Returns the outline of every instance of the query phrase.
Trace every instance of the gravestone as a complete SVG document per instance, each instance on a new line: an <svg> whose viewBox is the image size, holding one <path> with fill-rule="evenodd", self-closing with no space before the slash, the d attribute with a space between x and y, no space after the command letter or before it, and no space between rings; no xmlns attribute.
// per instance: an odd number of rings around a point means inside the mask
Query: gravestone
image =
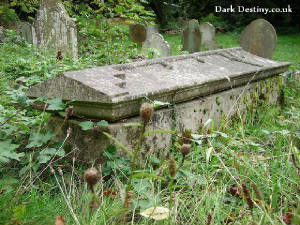
<svg viewBox="0 0 300 225"><path fill-rule="evenodd" d="M148 38L149 40L153 34L157 34L158 32L158 30L157 25L147 25L146 28L146 38L145 42Z"/></svg>
<svg viewBox="0 0 300 225"><path fill-rule="evenodd" d="M272 59L273 53L277 43L277 37L276 32L273 26L267 21L263 19L258 19L253 21L248 25L246 27L243 31L240 38L240 46L245 50L255 55L270 59Z"/></svg>
<svg viewBox="0 0 300 225"><path fill-rule="evenodd" d="M177 26L182 29L184 28L187 22L186 19L185 21L183 17L178 17L177 20Z"/></svg>
<svg viewBox="0 0 300 225"><path fill-rule="evenodd" d="M4 39L4 27L2 26L0 26L0 44Z"/></svg>
<svg viewBox="0 0 300 225"><path fill-rule="evenodd" d="M49 47L53 48L57 51L61 51L63 55L68 55L73 58L77 58L78 54L77 39L77 31L76 26L73 20L69 16L66 11L63 5L57 0L41 0L39 9L37 13L34 25L36 36L36 46L39 48L45 47Z"/></svg>
<svg viewBox="0 0 300 225"><path fill-rule="evenodd" d="M189 53L198 52L200 51L201 45L201 34L199 24L197 20L193 19L188 21L183 31L182 38L183 51L188 51Z"/></svg>
<svg viewBox="0 0 300 225"><path fill-rule="evenodd" d="M290 63L270 60L253 55L240 48L231 48L169 57L125 64L111 65L76 71L65 72L51 79L28 88L27 95L32 98L36 98L45 96L49 98L59 98L65 101L72 100L73 116L66 121L63 117L52 116L47 123L47 128L57 133L56 137L64 139L69 126L72 130L66 144L66 149L76 147L82 150L82 158L90 160L103 159L102 153L112 142L101 131L107 132L125 146L133 150L140 136L140 127L129 125L143 122L139 116L139 110L142 103L149 100L172 103L163 105L160 109L155 110L151 124L147 126L146 131L155 129L166 130L177 129L180 133L185 129L190 129L196 133L208 119L214 120L214 125L218 126L220 121L225 121L235 114L245 116L248 107L261 101L265 104L276 103L281 93L281 76L277 76L288 69ZM171 145L171 135L167 133L154 133L144 137L141 148L146 152L151 149L164 155L165 149ZM96 131L92 129L84 132L78 124L82 121L91 119L95 121L104 119L109 121L109 126L101 127ZM45 109L42 105L41 110Z"/></svg>
<svg viewBox="0 0 300 225"><path fill-rule="evenodd" d="M129 125L143 122L139 116L139 110L142 103L149 100L172 103L163 105L160 109L155 110L151 123L147 126L146 131L155 129L166 130L177 130L181 132L185 129L190 129L196 133L208 119L213 120L216 127L220 121L225 121L235 114L245 116L249 107L261 101L265 104L274 103L279 99L281 91L281 81L282 77L277 75L287 70L290 63L274 61L256 56L239 48L231 48L169 57L125 64L111 65L76 71L65 72L51 79L28 88L27 95L32 98L42 97L59 98L65 101L72 100L73 112L73 117L66 120L62 117L52 116L46 126L55 133L57 138L64 139L69 126L72 131L65 145L66 149L79 148L82 153L81 157L90 160L103 159L103 151L113 142L104 135L102 131L107 132L125 146L132 150L136 146L140 133L140 127ZM154 133L146 136L141 147L146 152L151 149L163 155L165 151L172 143L170 133ZM78 123L90 120L95 121L104 119L109 121L109 125L105 127L99 127L98 132L93 129L84 132ZM41 110L45 109L41 105Z"/></svg>
<svg viewBox="0 0 300 225"><path fill-rule="evenodd" d="M288 67L289 63L274 61L255 56L239 48L232 48L177 56L132 63L99 67L77 71L65 72L58 76L52 79L36 85L30 88L26 94L30 97L39 97L46 96L49 98L60 98L67 101L75 99L77 100L73 103L75 112L88 118L98 118L107 119L111 121L138 114L140 102L145 96L160 101L174 103L183 102L187 100L243 85L248 84L250 77L253 82L273 76L285 71Z"/></svg>
<svg viewBox="0 0 300 225"><path fill-rule="evenodd" d="M159 51L159 55L155 54L155 51L154 54L154 58L163 57L171 56L170 55L170 47L167 41L165 41L162 35L158 33L154 33L151 37L144 42L142 46L142 51L143 49L144 54L148 55L148 54L151 50L152 49L156 49Z"/></svg>
<svg viewBox="0 0 300 225"><path fill-rule="evenodd" d="M130 39L135 42L139 44L140 46L146 40L147 36L147 32L146 27L140 24L130 24L129 27L129 31Z"/></svg>
<svg viewBox="0 0 300 225"><path fill-rule="evenodd" d="M211 24L207 22L205 22L200 24L201 38L201 48L208 50L213 50L218 49L217 41L215 37L215 27Z"/></svg>
<svg viewBox="0 0 300 225"><path fill-rule="evenodd" d="M19 35L25 39L28 43L36 45L37 44L36 41L35 29L34 28L30 23L26 22L20 22L17 27L17 30L16 30Z"/></svg>

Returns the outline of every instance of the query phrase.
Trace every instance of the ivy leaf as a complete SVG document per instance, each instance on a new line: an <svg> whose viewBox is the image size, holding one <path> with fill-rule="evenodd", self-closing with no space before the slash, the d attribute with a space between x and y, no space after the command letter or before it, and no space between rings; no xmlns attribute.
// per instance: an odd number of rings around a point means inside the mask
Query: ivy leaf
<svg viewBox="0 0 300 225"><path fill-rule="evenodd" d="M108 126L109 125L107 121L103 120L100 121L96 123L98 124L96 125L101 126Z"/></svg>
<svg viewBox="0 0 300 225"><path fill-rule="evenodd" d="M12 159L18 160L19 161L21 157L25 156L24 155L24 153L16 153L15 151L19 146L20 145L13 144L12 145L11 140L0 141L0 163L5 163Z"/></svg>
<svg viewBox="0 0 300 225"><path fill-rule="evenodd" d="M63 104L62 99L58 98L53 98L55 99L51 99L46 102L49 104L49 105L47 109L47 110L51 110L56 111L63 110L64 108L64 102Z"/></svg>
<svg viewBox="0 0 300 225"><path fill-rule="evenodd" d="M94 127L94 123L90 121L85 121L78 124L81 126L82 130L84 130L84 131L92 129Z"/></svg>

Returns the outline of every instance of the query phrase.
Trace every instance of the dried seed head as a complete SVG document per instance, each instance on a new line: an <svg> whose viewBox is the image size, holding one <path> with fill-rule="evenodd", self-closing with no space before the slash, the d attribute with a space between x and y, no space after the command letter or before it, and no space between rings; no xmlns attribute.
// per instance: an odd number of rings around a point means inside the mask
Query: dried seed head
<svg viewBox="0 0 300 225"><path fill-rule="evenodd" d="M73 115L73 106L68 106L65 110L67 118L68 118Z"/></svg>
<svg viewBox="0 0 300 225"><path fill-rule="evenodd" d="M182 133L180 138L179 140L179 144L181 145L186 144L190 144L192 141L192 130L188 129L185 129Z"/></svg>
<svg viewBox="0 0 300 225"><path fill-rule="evenodd" d="M154 109L152 105L152 104L147 103L143 103L140 109L140 114L145 124L147 124L151 119L153 115Z"/></svg>
<svg viewBox="0 0 300 225"><path fill-rule="evenodd" d="M97 183L100 178L100 176L98 170L95 168L90 168L86 170L84 174L84 178L86 182L87 182L90 189L93 190L93 186Z"/></svg>
<svg viewBox="0 0 300 225"><path fill-rule="evenodd" d="M212 216L209 212L207 219L207 223L205 224L210 225L212 221Z"/></svg>
<svg viewBox="0 0 300 225"><path fill-rule="evenodd" d="M181 152L183 156L184 157L189 154L191 147L191 145L189 144L183 144L181 147Z"/></svg>
<svg viewBox="0 0 300 225"><path fill-rule="evenodd" d="M92 130L93 131L96 133L99 133L100 131L100 126L97 126L97 125L93 127Z"/></svg>
<svg viewBox="0 0 300 225"><path fill-rule="evenodd" d="M132 192L131 190L127 192L127 196L125 206L128 210L129 208L131 203L131 199L133 194L133 190Z"/></svg>
<svg viewBox="0 0 300 225"><path fill-rule="evenodd" d="M173 178L175 177L176 173L176 164L175 160L172 155L171 155L169 159L169 175Z"/></svg>
<svg viewBox="0 0 300 225"><path fill-rule="evenodd" d="M245 185L247 184L242 184L242 190L247 203L249 208L252 209L254 206L250 193L250 192L247 186Z"/></svg>
<svg viewBox="0 0 300 225"><path fill-rule="evenodd" d="M99 200L96 199L96 197L93 197L93 198L89 204L89 208L92 210L94 210L94 211L98 209L99 205L100 205Z"/></svg>

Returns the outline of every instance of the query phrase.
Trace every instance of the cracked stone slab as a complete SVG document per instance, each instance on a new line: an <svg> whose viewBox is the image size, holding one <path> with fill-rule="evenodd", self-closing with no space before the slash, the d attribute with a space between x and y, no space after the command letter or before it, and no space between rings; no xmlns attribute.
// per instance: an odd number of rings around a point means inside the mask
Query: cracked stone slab
<svg viewBox="0 0 300 225"><path fill-rule="evenodd" d="M245 51L241 48L231 48L190 54L124 64L104 66L77 71L66 72L59 75L54 78L33 86L28 90L27 95L32 98L44 97L53 98L60 98L66 101L76 99L73 103L74 109L74 113L89 118L96 118L114 121L124 118L134 116L139 114L139 108L142 102L146 101L146 98L154 100L172 103L184 102L189 100L245 85L251 82L257 81L275 76L287 70L290 64L289 62L281 62L259 57Z"/></svg>

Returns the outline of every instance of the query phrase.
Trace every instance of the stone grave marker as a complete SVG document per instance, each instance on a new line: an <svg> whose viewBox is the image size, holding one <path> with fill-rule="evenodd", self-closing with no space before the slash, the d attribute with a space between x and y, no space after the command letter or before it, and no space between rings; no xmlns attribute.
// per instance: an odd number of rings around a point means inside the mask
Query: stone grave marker
<svg viewBox="0 0 300 225"><path fill-rule="evenodd" d="M47 123L48 128L56 133L59 138L64 139L69 126L72 130L65 148L71 149L75 146L83 151L81 157L90 160L103 159L102 153L112 141L105 137L102 131L108 132L126 147L133 149L136 145L140 132L140 127L132 126L126 126L126 123L142 123L139 114L139 110L142 103L149 100L172 103L155 110L151 123L147 126L147 130L159 129L168 130L176 129L181 132L185 129L191 129L194 133L209 119L214 120L215 127L224 118L228 119L233 115L237 113L244 117L251 102L263 101L267 104L276 103L280 96L281 81L282 77L278 75L288 69L290 63L274 61L256 56L239 48L231 48L169 57L125 64L103 66L77 71L65 72L51 79L28 88L27 95L32 98L45 96L49 98L60 98L66 101L76 99L72 102L73 110L73 117L66 121L63 117L52 116ZM171 145L171 135L164 133L155 133L145 137L141 148L146 152L151 149L155 151L165 149ZM82 121L92 119L100 120L104 119L110 121L108 126L99 128L99 133L93 130L83 131L79 125ZM176 116L174 119L174 110L176 110ZM172 107L175 103L177 108Z"/></svg>
<svg viewBox="0 0 300 225"><path fill-rule="evenodd" d="M156 55L154 52L154 58L163 57L171 56L170 55L170 47L167 41L165 41L162 35L158 33L153 33L152 36L143 43L142 48L143 52L147 55L151 50L152 49L156 49L159 51L159 55Z"/></svg>
<svg viewBox="0 0 300 225"><path fill-rule="evenodd" d="M36 45L37 44L36 41L35 29L34 28L30 23L26 22L20 22L17 27L17 30L16 30L19 35L25 39L28 43Z"/></svg>
<svg viewBox="0 0 300 225"><path fill-rule="evenodd" d="M149 40L153 34L157 34L158 32L158 30L157 25L147 25L146 28L146 38L145 42L148 38Z"/></svg>
<svg viewBox="0 0 300 225"><path fill-rule="evenodd" d="M185 27L187 21L183 19L185 18L182 17L178 17L177 20L177 26L182 29Z"/></svg>
<svg viewBox="0 0 300 225"><path fill-rule="evenodd" d="M233 115L239 113L242 117L247 112L247 108L252 102L263 101L267 104L276 103L280 95L282 77L278 75L288 69L290 63L274 61L256 56L239 48L231 48L169 57L125 64L103 66L77 71L65 72L51 79L28 88L27 95L32 98L45 96L49 98L60 98L66 101L76 99L72 102L73 110L73 117L65 121L64 117L52 116L47 123L48 129L53 130L60 139L64 139L69 127L73 130L65 146L70 145L70 150L75 146L83 151L81 157L90 160L103 159L102 153L112 142L101 131L107 132L125 146L132 149L135 147L140 133L140 127L132 126L126 126L126 123L142 123L139 114L139 110L142 103L149 100L172 103L169 105L165 105L155 111L151 123L146 129L151 130L156 129L169 130L176 129L181 132L185 129L190 129L195 132L209 119L213 120L216 127L224 118L228 119ZM151 149L162 154L166 151L159 151L171 146L171 135L166 133L154 133L145 137L141 148L146 152ZM108 120L109 126L99 128L99 133L93 130L83 131L78 124L82 121L91 119ZM174 118L174 109L177 113ZM176 109L171 105L176 104Z"/></svg>
<svg viewBox="0 0 300 225"><path fill-rule="evenodd" d="M240 38L240 46L245 50L255 55L260 56L264 58L272 59L274 50L276 46L277 42L277 37L276 32L273 26L267 21L263 19L258 19L253 21L248 25L246 27L243 31Z"/></svg>
<svg viewBox="0 0 300 225"><path fill-rule="evenodd" d="M135 42L139 44L140 46L146 40L147 36L147 31L146 27L140 24L130 24L129 27L129 31L130 39Z"/></svg>
<svg viewBox="0 0 300 225"><path fill-rule="evenodd" d="M201 45L201 34L199 24L197 20L193 19L188 21L183 31L182 38L183 51L184 50L190 52L188 53L198 52L200 51Z"/></svg>
<svg viewBox="0 0 300 225"><path fill-rule="evenodd" d="M73 20L69 16L66 11L63 5L57 0L41 0L39 9L37 13L34 25L36 36L36 45L38 48L47 47L52 47L57 51L61 51L63 55L68 55L73 58L77 58L78 54L77 39L77 31L76 26Z"/></svg>
<svg viewBox="0 0 300 225"><path fill-rule="evenodd" d="M201 48L205 49L206 50L213 50L218 49L217 41L215 37L215 28L211 23L205 22L200 24L201 38Z"/></svg>
<svg viewBox="0 0 300 225"><path fill-rule="evenodd" d="M173 103L186 101L201 96L227 89L247 84L250 78L255 74L254 78L250 81L257 81L285 71L288 67L289 63L274 61L255 56L239 48L232 48L177 56L125 64L98 67L77 71L65 72L58 76L52 79L36 85L30 88L26 94L30 97L37 97L46 96L50 98L60 98L64 100L68 100L77 99L74 103L74 109L77 113L91 118L96 117L110 120L115 120L139 113L139 102L145 96L160 101Z"/></svg>

